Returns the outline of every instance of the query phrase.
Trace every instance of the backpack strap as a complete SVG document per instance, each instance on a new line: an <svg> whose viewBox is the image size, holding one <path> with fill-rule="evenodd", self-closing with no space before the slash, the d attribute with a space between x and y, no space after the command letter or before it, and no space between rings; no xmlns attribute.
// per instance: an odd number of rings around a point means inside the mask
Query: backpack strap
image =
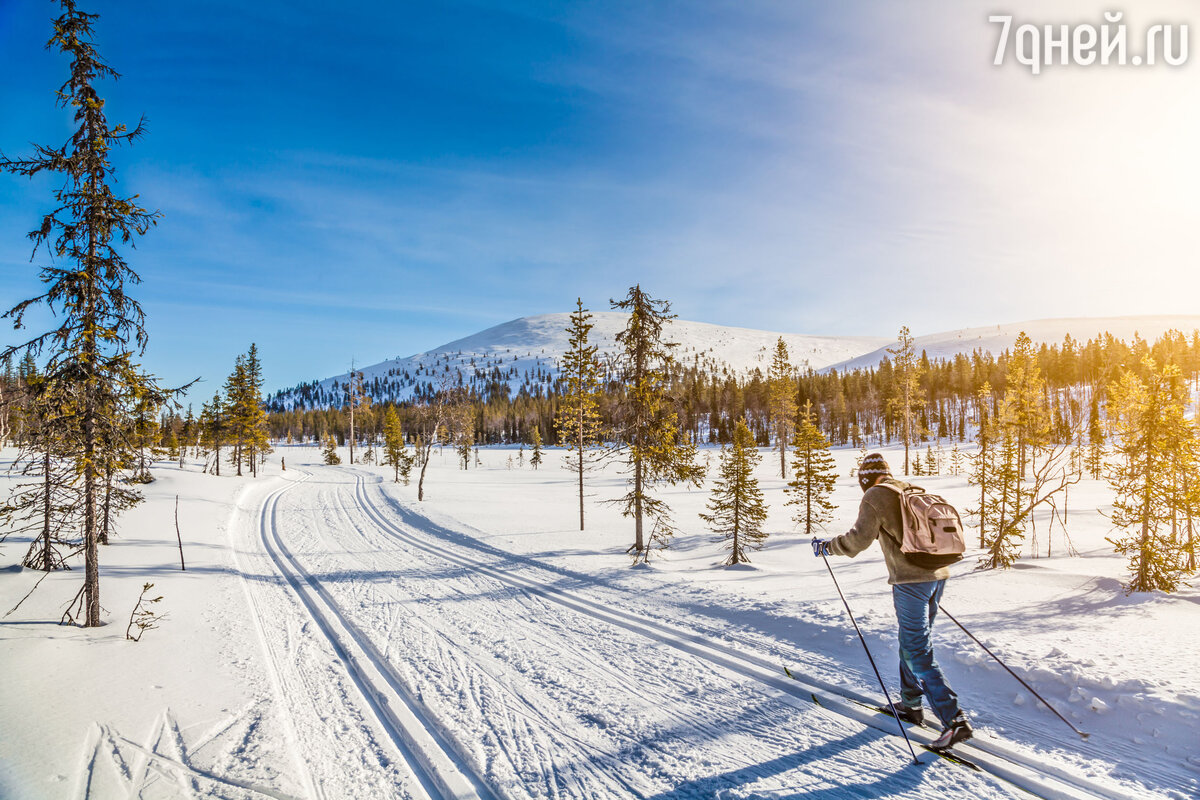
<svg viewBox="0 0 1200 800"><path fill-rule="evenodd" d="M909 511L903 497L911 490L925 491L919 487L911 486L902 488L895 485L881 481L875 484L872 488L879 487L888 489L895 493L898 497L898 502L900 509L901 522L902 530L899 532L898 536L889 532L889 536L893 539L898 547L902 547L904 538L904 529L908 528L910 524L909 517ZM881 529L887 530L881 526Z"/></svg>

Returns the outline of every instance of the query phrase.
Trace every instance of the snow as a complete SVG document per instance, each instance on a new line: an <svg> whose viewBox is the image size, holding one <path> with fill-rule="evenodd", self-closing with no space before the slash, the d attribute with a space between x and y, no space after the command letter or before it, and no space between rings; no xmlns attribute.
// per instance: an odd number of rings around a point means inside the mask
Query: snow
<svg viewBox="0 0 1200 800"><path fill-rule="evenodd" d="M1017 797L1025 794L991 772L1034 783L1044 796L1186 798L1200 792L1195 732L1200 713L1200 591L1126 596L1121 589L1125 564L1110 550L1104 485L1088 481L1070 492L1069 533L1079 556L1068 556L1062 530L1039 519L1038 550L1006 572L974 572L972 557L955 568L943 605L1091 738L1084 743L945 618L935 630L939 659L979 730L978 747L962 751L990 771L977 774L925 755L917 768L881 718L850 700L882 697L824 565L790 524L775 460L767 452L758 474L771 507L768 544L746 568L723 568L724 552L698 518L708 493L679 487L664 489L683 532L648 568L630 569L631 522L600 501L621 493L616 468L588 476L587 530L580 533L572 478L551 449L541 470L506 469L507 448L483 449L483 468L460 471L452 452L433 455L424 504L380 467L319 465L316 448L281 447L258 479L201 475L196 465L159 464L146 501L123 518L120 538L102 551L104 628L89 630L55 625L82 572L52 574L18 610L1 620L0 795L5 798L213 797L780 798L806 793L827 797ZM874 547L856 558L830 561L893 691L896 653L895 625L882 557ZM27 544L15 537L0 545L0 611L8 611L42 575L15 568ZM138 644L123 640L128 613L148 580L168 616ZM860 493L846 474L857 452L838 449L837 533L852 522ZM965 509L974 492L960 476L918 480ZM173 518L176 494L188 571L180 571ZM782 675L786 663L802 682Z"/></svg>
<svg viewBox="0 0 1200 800"><path fill-rule="evenodd" d="M1080 345L1109 333L1116 339L1130 342L1138 335L1149 343L1171 330L1181 331L1185 336L1200 328L1200 315L1150 315L1116 317L1044 319L918 335L914 339L914 347L917 353L924 351L930 359L951 358L959 353L968 354L978 350L996 355L1012 347L1018 335L1024 331L1035 344L1061 345L1068 334ZM888 356L886 345L877 350L854 357L835 365L838 370L872 367Z"/></svg>
<svg viewBox="0 0 1200 800"><path fill-rule="evenodd" d="M408 400L417 386L436 383L445 374L483 391L493 379L508 386L510 392L551 390L558 375L558 362L568 346L569 313L558 313L518 318L419 354L391 359L360 369L375 400ZM802 370L847 370L877 366L895 343L895 338L804 335L725 326L676 319L670 323L665 339L679 343L674 355L682 364L744 377L758 370L765 376L777 341L781 336L788 345L792 364ZM1200 316L1137 316L1102 318L1045 319L917 335L914 346L932 358L947 358L980 350L997 355L1012 346L1019 332L1025 331L1035 343L1060 344L1068 333L1081 344L1106 332L1129 342L1137 333L1150 342L1173 328L1187 335L1200 328ZM611 359L619 350L616 336L626 325L627 315L619 312L592 312L591 343L597 345L601 359ZM349 372L316 382L325 399L315 405L344 404L344 393L339 387L349 380ZM296 402L297 393L285 391L275 398L288 408Z"/></svg>
<svg viewBox="0 0 1200 800"><path fill-rule="evenodd" d="M481 388L495 371L514 393L526 380L543 389L552 386L558 371L558 360L568 348L569 313L554 313L516 319L416 355L392 359L362 368L365 380L399 381L393 390L382 387L373 393L376 399L387 398L398 400L409 398L415 385L437 381L439 375L461 373L466 382L476 381ZM887 340L876 337L838 337L791 334L716 325L676 319L669 324L665 339L678 343L673 355L686 366L699 365L743 375L757 368L765 375L778 338L782 337L788 346L793 366L818 370L882 346ZM620 312L591 312L593 327L588 337L603 359L611 358L619 349L615 336L626 327L628 315ZM321 389L332 392L349 379L349 372L318 382ZM280 398L286 403L291 395L284 394Z"/></svg>

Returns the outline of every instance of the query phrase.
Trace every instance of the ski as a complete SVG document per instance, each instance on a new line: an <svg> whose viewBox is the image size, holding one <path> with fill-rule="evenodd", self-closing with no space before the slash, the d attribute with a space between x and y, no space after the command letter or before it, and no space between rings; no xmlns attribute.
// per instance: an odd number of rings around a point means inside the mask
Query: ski
<svg viewBox="0 0 1200 800"><path fill-rule="evenodd" d="M935 749L924 743L916 742L921 748L940 757L948 762L965 767L977 772L983 772L982 768L974 762L954 752L949 748L942 750ZM852 698L839 696L839 700L851 703L873 712L895 718L891 711L888 707L875 705ZM783 668L785 675L793 680L799 681L785 664ZM821 702L815 693L810 693L810 698L815 705L822 706ZM922 724L918 726L931 730L930 726Z"/></svg>

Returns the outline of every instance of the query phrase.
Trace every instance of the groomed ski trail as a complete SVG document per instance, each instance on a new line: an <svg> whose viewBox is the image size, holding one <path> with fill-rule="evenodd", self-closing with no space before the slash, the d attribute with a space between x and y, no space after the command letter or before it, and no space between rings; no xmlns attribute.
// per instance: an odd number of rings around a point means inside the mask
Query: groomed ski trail
<svg viewBox="0 0 1200 800"><path fill-rule="evenodd" d="M436 728L425 719L419 703L393 675L386 661L363 635L341 612L318 581L310 575L291 553L279 535L276 520L279 498L300 481L273 491L262 503L259 530L263 547L334 651L377 721L403 756L430 798L434 800L497 800L494 794L466 769L462 761Z"/></svg>
<svg viewBox="0 0 1200 800"><path fill-rule="evenodd" d="M595 797L688 798L794 796L798 785L835 797L841 791L906 797L961 796L992 798L1025 796L1014 788L940 762L907 768L899 746L883 733L780 691L763 691L738 661L690 652L668 636L656 641L621 614L603 615L601 606L510 575L462 554L462 547L448 538L405 531L392 509L373 500L361 472L313 466L314 478L299 492L279 496L274 527L310 589L360 633L423 706L430 723L452 740L473 772L503 798Z"/></svg>
<svg viewBox="0 0 1200 800"><path fill-rule="evenodd" d="M894 723L860 704L873 705L872 698L818 679L780 676L780 663L709 637L592 600L554 586L549 582L539 582L493 567L476 556L461 553L471 545L462 536L438 537L435 532L450 533L415 510L379 492L384 504L372 498L363 475L356 475L356 495L360 507L385 533L413 547L588 616L667 645L754 680L784 695L788 702L817 703L826 709L882 732L899 737ZM1080 800L1084 798L1128 800L1135 795L1116 787L1099 782L1050 761L1033 759L984 734L958 748L986 772L1034 796L1052 800ZM928 745L936 736L920 729L909 729L909 737ZM514 556L522 568L538 568L533 560ZM383 482L376 476L371 476L376 485ZM446 551L452 541L456 551Z"/></svg>

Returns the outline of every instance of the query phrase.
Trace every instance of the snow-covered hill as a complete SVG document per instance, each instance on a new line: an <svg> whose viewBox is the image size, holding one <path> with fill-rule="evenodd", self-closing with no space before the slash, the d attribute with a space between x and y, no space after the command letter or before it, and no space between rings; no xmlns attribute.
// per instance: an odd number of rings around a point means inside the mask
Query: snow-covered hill
<svg viewBox="0 0 1200 800"><path fill-rule="evenodd" d="M1061 344L1067 334L1081 344L1108 333L1119 340L1131 341L1136 334L1151 342L1170 330L1179 330L1189 337L1194 330L1200 329L1200 315L1159 316L1140 316L1045 319L966 329L916 336L913 341L917 352L924 351L930 359L950 358L959 353L967 354L979 350L997 354L1011 347L1022 330L1036 343ZM886 355L890 343L871 352L854 357L835 366L841 371L876 366Z"/></svg>
<svg viewBox="0 0 1200 800"><path fill-rule="evenodd" d="M437 383L442 375L460 372L464 383L482 389L494 383L506 384L513 393L523 385L542 392L553 385L558 371L558 360L568 347L568 312L518 318L420 354L392 359L362 369L369 393L376 399L401 399L409 397L418 386ZM771 332L675 319L669 326L668 340L679 343L674 356L683 363L743 375L757 368L765 373L777 338L782 336L789 348L794 366L819 370L879 348L889 340L879 337L830 337ZM610 358L617 350L616 336L625 327L628 315L620 312L592 312L590 342L598 346L601 357ZM300 398L307 406L342 402L339 387L349 379L347 372L277 397L286 407Z"/></svg>
<svg viewBox="0 0 1200 800"><path fill-rule="evenodd" d="M522 389L544 393L552 387L558 374L558 360L567 348L569 313L556 313L518 318L422 353L391 359L362 369L371 396L377 400L404 400L420 388L438 384L444 375L480 391L502 385L514 393ZM765 374L776 339L782 336L789 347L793 364L801 368L844 370L875 366L885 357L893 338L875 337L803 335L724 326L676 319L668 328L668 340L677 342L676 357L686 365L742 376L760 368ZM1107 333L1128 341L1137 333L1149 341L1174 328L1189 334L1200 327L1200 315L1183 316L1142 316L1037 320L919 335L915 340L916 348L934 359L982 350L997 354L1010 347L1023 330L1036 342L1061 343L1067 334L1082 343ZM346 373L278 393L274 400L285 408L298 402L311 407L343 404ZM607 359L617 352L616 336L625 326L628 315L618 312L593 312L591 340Z"/></svg>

